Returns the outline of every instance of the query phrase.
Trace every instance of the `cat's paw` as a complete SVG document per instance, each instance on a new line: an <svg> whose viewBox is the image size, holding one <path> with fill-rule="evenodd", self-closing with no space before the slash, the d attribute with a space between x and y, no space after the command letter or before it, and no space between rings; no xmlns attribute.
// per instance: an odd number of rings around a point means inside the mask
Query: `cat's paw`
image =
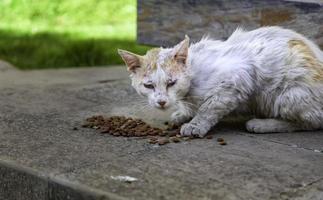
<svg viewBox="0 0 323 200"><path fill-rule="evenodd" d="M246 128L249 132L256 133L273 133L288 132L292 132L299 129L299 128L297 125L286 121L274 119L250 119L246 124Z"/></svg>
<svg viewBox="0 0 323 200"><path fill-rule="evenodd" d="M265 128L261 120L257 119L251 119L253 120L249 120L246 124L246 127L247 131L251 132L252 133L263 133L266 131L264 130Z"/></svg>
<svg viewBox="0 0 323 200"><path fill-rule="evenodd" d="M207 134L208 130L209 129L204 127L193 123L187 123L183 125L182 126L180 132L182 136L194 136L203 137Z"/></svg>
<svg viewBox="0 0 323 200"><path fill-rule="evenodd" d="M173 124L180 125L186 122L191 118L187 116L182 114L183 113L178 112L174 112L171 116L171 123Z"/></svg>

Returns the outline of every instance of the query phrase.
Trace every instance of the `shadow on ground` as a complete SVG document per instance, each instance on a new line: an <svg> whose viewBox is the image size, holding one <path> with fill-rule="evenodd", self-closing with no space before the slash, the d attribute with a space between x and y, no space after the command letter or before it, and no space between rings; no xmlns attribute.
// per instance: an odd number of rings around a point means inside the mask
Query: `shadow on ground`
<svg viewBox="0 0 323 200"><path fill-rule="evenodd" d="M122 64L123 63L117 54L117 48L125 49L136 52L140 54L144 53L149 47L136 44L136 41L128 39L128 40L97 38L79 39L70 34L48 33L27 34L14 32L10 31L0 30L0 59L8 61L14 65L21 69L31 69L54 68L62 68L74 66L96 66Z"/></svg>

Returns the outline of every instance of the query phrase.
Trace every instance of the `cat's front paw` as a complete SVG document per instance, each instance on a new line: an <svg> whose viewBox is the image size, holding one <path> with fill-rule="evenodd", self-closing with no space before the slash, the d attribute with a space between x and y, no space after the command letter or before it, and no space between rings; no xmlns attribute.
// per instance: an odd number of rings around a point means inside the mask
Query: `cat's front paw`
<svg viewBox="0 0 323 200"><path fill-rule="evenodd" d="M183 113L178 112L174 112L171 116L171 120L172 124L180 125L186 122L190 119L190 117L182 114Z"/></svg>
<svg viewBox="0 0 323 200"><path fill-rule="evenodd" d="M197 125L198 124L191 123L187 123L183 125L182 126L180 132L182 136L193 136L204 137L207 133L209 129L205 127Z"/></svg>

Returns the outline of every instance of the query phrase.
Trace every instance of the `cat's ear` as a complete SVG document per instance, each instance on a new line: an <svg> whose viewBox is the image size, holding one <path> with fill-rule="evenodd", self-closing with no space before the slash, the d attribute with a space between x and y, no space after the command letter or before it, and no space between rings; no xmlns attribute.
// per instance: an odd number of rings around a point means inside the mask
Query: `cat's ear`
<svg viewBox="0 0 323 200"><path fill-rule="evenodd" d="M138 68L140 68L140 61L142 58L142 56L123 50L119 49L118 48L118 52L121 57L127 66L128 67L128 71L135 73Z"/></svg>
<svg viewBox="0 0 323 200"><path fill-rule="evenodd" d="M186 35L185 34L185 39L178 44L174 47L174 59L178 62L184 64L186 63L186 61L188 54L189 42L190 40L188 36Z"/></svg>

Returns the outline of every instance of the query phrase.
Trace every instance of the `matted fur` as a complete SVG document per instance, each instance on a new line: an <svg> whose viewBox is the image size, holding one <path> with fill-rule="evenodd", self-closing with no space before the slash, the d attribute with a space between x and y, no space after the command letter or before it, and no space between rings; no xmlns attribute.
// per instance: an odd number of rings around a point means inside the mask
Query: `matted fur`
<svg viewBox="0 0 323 200"><path fill-rule="evenodd" d="M150 105L163 109L176 106L177 110L172 116L173 123L182 123L190 121L182 126L181 135L198 135L202 137L223 117L233 112L243 114L252 114L263 119L254 119L247 122L246 126L249 131L258 133L269 132L278 132L321 129L323 125L323 53L315 44L296 32L278 27L265 27L250 31L245 31L238 29L225 41L221 41L210 38L204 38L200 41L189 46L189 37L172 48L161 48L149 51L145 56L140 56L141 66L131 73L132 84L138 93L148 97ZM125 54L120 53L128 66L136 56L128 61L124 58ZM166 102L165 106L158 105L160 101ZM146 88L147 84L151 84L153 88ZM170 86L169 82L176 83Z"/></svg>

